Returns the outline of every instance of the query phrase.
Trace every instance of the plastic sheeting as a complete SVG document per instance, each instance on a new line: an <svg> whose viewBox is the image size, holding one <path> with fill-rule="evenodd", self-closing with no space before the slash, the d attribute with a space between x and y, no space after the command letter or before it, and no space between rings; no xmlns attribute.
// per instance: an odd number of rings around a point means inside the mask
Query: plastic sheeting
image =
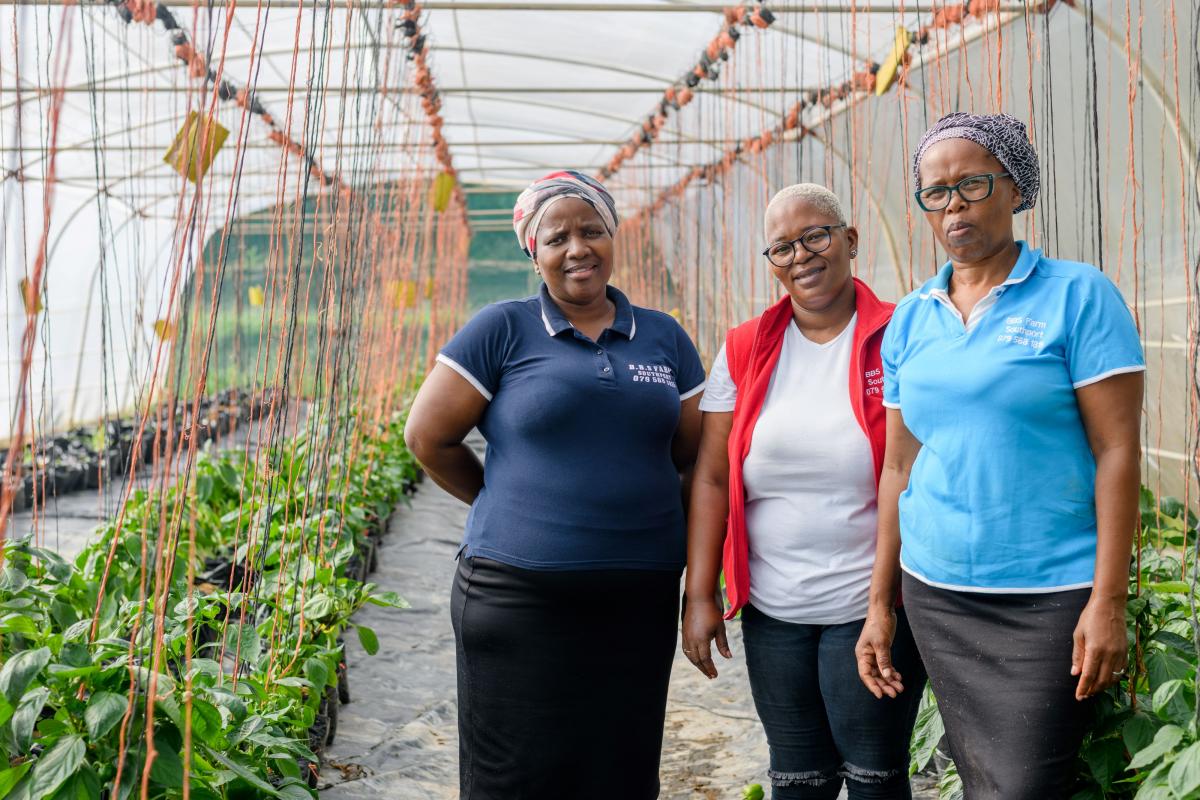
<svg viewBox="0 0 1200 800"><path fill-rule="evenodd" d="M1056 256L1101 263L1137 310L1148 354L1147 466L1177 492L1195 455L1195 302L1197 100L1197 6L1189 0L1077 0L1019 12L981 13L933 30L928 45L913 48L904 82L880 96L863 92L805 109L800 126L758 154L739 153L730 172L713 186L698 181L652 216L659 254L641 267L663 273L673 302L710 356L728 325L763 307L775 292L758 257L761 210L773 190L801 179L825 182L846 198L865 238L858 266L884 296L896 298L933 270L940 259L911 200L907 156L925 126L947 110L1006 110L1029 122L1043 158L1044 190L1037 211L1020 218L1022 233ZM197 191L161 160L188 112L211 98L212 87L188 76L161 24L125 23L111 4L0 6L0 29L14 45L0 51L0 155L3 159L3 292L8 321L2 425L11 425L24 307L17 283L30 271L40 238L52 86L63 86L44 313L34 350L33 401L45 427L57 427L128 404L154 382L155 323L207 237L236 217L296 201L305 170L267 139L268 129L233 103L216 103L217 118L232 134ZM719 12L664 10L662 0L639 0L654 11L562 10L569 2L525 10L472 10L468 4L435 3L420 16L455 168L471 191L518 188L553 167L599 171L660 107L663 92L694 67L706 44L727 25ZM400 5L369 4L172 6L173 13L221 76L248 87L293 139L304 144L319 164L365 190L432 169L419 144L427 139L427 121L411 93ZM735 142L779 125L798 96L844 82L891 51L899 25L916 33L935 16L928 4L857 3L853 14L799 9L810 4L774 5L777 20L766 30L747 25L717 79L700 81L694 102L669 114L657 140L624 161L608 181L627 217L655 202L695 166L718 162ZM503 213L473 217L475 230L503 229Z"/></svg>

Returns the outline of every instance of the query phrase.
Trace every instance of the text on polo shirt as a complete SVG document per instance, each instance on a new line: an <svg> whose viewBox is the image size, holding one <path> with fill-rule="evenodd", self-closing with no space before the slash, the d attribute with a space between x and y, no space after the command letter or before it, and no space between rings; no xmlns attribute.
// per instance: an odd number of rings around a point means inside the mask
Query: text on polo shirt
<svg viewBox="0 0 1200 800"><path fill-rule="evenodd" d="M673 370L670 366L654 364L628 364L629 371L634 373L631 380L636 383L653 383L667 385L677 389Z"/></svg>
<svg viewBox="0 0 1200 800"><path fill-rule="evenodd" d="M1036 348L1042 344L1047 322L1035 320L1029 317L1012 316L1005 319L1005 332L997 336L997 343L1010 343L1032 348Z"/></svg>
<svg viewBox="0 0 1200 800"><path fill-rule="evenodd" d="M881 395L884 381L881 368L877 368L863 372L867 385L865 392L866 396L877 395Z"/></svg>

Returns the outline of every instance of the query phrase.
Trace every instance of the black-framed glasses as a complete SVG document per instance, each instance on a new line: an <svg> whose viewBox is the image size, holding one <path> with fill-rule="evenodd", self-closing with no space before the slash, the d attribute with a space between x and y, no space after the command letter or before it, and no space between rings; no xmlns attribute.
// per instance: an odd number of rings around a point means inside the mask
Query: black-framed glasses
<svg viewBox="0 0 1200 800"><path fill-rule="evenodd" d="M831 225L814 226L807 229L796 240L773 243L762 252L775 267L788 267L794 262L797 253L796 246L798 244L810 253L818 254L828 249L832 239L831 230L848 227L844 224L835 224Z"/></svg>
<svg viewBox="0 0 1200 800"><path fill-rule="evenodd" d="M948 206L954 192L958 192L964 201L971 203L985 200L993 194L995 179L1012 176L1008 173L990 174L968 176L953 185L935 185L927 186L914 193L919 206L926 212L940 211Z"/></svg>

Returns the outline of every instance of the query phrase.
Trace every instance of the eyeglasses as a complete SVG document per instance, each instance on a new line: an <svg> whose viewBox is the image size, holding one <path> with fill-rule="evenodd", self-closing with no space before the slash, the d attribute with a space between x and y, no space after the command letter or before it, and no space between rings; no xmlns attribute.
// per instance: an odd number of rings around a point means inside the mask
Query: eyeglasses
<svg viewBox="0 0 1200 800"><path fill-rule="evenodd" d="M831 230L848 227L844 224L816 226L806 229L799 238L792 241L778 242L771 245L761 253L776 267L787 267L793 263L797 254L796 247L797 242L810 253L818 254L829 248L831 241Z"/></svg>
<svg viewBox="0 0 1200 800"><path fill-rule="evenodd" d="M984 174L966 177L953 186L941 185L926 186L913 194L919 205L926 212L942 211L949 205L953 193L957 191L962 199L969 203L980 202L993 194L995 178L1012 177L1008 172L998 174Z"/></svg>

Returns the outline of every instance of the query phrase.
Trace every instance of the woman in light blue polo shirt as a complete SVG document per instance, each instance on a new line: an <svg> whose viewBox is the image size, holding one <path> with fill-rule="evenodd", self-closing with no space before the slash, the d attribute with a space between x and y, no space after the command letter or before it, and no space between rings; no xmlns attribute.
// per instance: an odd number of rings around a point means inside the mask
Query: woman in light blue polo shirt
<svg viewBox="0 0 1200 800"><path fill-rule="evenodd" d="M513 219L518 238L544 282L534 297L494 304L481 311L444 347L412 407L405 434L409 446L436 483L471 506L450 603L457 651L460 747L460 796L465 800L510 800L557 797L575 800L649 800L659 795L658 773L668 684L679 618L680 577L686 552L680 473L689 470L697 452L704 370L693 344L678 323L666 314L634 306L609 283L617 218L612 198L600 184L577 172L561 170L534 183L519 197ZM486 463L482 465L462 439L477 426L488 442Z"/></svg>
<svg viewBox="0 0 1200 800"><path fill-rule="evenodd" d="M888 438L879 492L879 530L868 617L856 651L861 679L878 697L895 682L890 660L895 596L901 587L910 624L941 709L949 745L969 800L1015 800L1069 797L1075 760L1090 713L1089 699L1121 678L1127 659L1125 608L1131 542L1137 511L1144 360L1135 323L1117 288L1093 266L1049 258L1013 236L1013 215L1033 206L1039 189L1038 161L1021 122L1010 116L951 114L925 134L913 158L916 199L949 259L937 275L899 303L882 345Z"/></svg>

